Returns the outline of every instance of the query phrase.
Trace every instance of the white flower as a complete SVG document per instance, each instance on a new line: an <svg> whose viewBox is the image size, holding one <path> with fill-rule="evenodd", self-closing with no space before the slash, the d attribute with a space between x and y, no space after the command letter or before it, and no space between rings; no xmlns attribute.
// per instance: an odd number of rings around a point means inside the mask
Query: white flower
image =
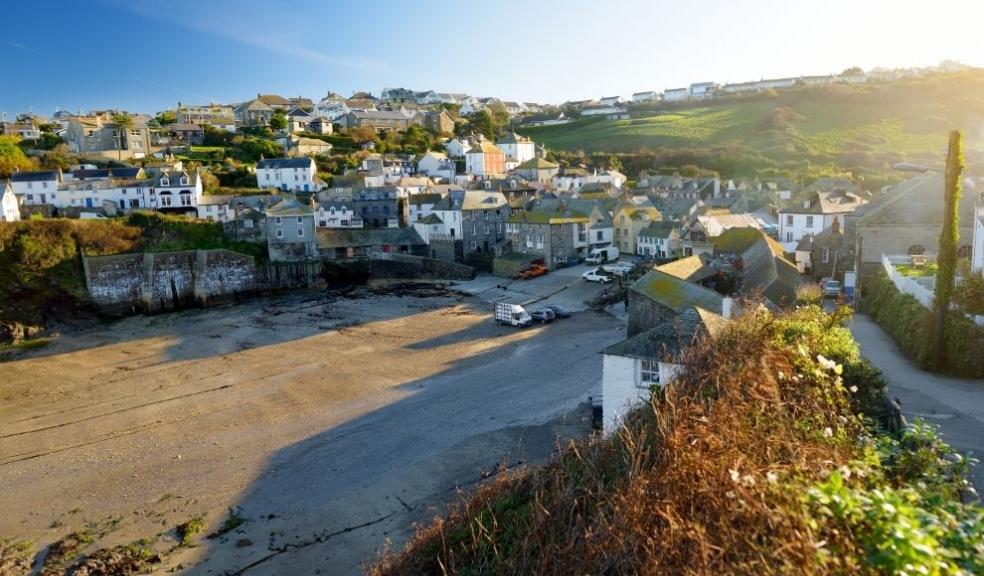
<svg viewBox="0 0 984 576"><path fill-rule="evenodd" d="M729 469L729 472L732 482L737 483L739 482L740 476L738 470L734 469Z"/></svg>
<svg viewBox="0 0 984 576"><path fill-rule="evenodd" d="M833 430L829 427L825 427L824 431L823 432L824 437L829 438L833 436Z"/></svg>
<svg viewBox="0 0 984 576"><path fill-rule="evenodd" d="M773 471L768 471L766 477L767 477L767 481L771 484L777 484L778 482L778 475L777 473Z"/></svg>
<svg viewBox="0 0 984 576"><path fill-rule="evenodd" d="M858 392L858 388L856 385L852 385L849 389L852 393L856 393Z"/></svg>

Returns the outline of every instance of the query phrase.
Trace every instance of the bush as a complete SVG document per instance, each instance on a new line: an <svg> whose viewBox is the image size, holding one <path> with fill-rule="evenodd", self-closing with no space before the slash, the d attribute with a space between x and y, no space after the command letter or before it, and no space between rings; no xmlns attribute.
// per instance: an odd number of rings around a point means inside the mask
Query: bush
<svg viewBox="0 0 984 576"><path fill-rule="evenodd" d="M814 306L776 317L760 312L744 315L711 342L700 343L685 355L686 372L626 418L625 426L612 437L575 441L542 469L512 476L501 475L453 508L449 516L420 531L401 555L386 555L371 574L605 574L956 573L958 568L978 574L984 525L979 507L962 505L958 498L966 470L929 427L915 427L895 440L863 426L853 397L869 390L874 405L885 383L875 370L864 364L846 326L846 309L829 316Z"/></svg>
<svg viewBox="0 0 984 576"><path fill-rule="evenodd" d="M900 292L883 271L879 271L878 275L871 281L864 303L865 310L896 342L905 355L921 368L929 369L931 365L933 313L911 296ZM978 326L959 311L950 311L947 323L947 332L945 336L945 373L963 377L984 378L984 333L984 327Z"/></svg>

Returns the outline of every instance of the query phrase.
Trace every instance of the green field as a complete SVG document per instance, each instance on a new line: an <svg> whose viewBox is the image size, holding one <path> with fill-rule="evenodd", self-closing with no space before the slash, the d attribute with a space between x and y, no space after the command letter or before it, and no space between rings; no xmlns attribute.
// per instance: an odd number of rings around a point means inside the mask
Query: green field
<svg viewBox="0 0 984 576"><path fill-rule="evenodd" d="M984 118L984 72L970 72L957 75L870 86L815 88L671 107L627 120L583 119L564 125L522 129L518 131L553 150L591 154L636 153L648 151L692 149L708 152L725 149L749 150L780 166L809 159L814 164L832 163L843 168L859 167L876 172L902 160L932 162L940 158L946 142L946 131L955 128L964 130L969 155L982 152L981 123Z"/></svg>

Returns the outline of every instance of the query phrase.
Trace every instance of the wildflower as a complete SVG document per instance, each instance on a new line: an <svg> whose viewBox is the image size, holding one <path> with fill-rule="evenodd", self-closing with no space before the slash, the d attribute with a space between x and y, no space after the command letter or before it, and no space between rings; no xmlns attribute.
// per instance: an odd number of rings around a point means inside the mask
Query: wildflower
<svg viewBox="0 0 984 576"><path fill-rule="evenodd" d="M734 469L729 469L729 472L732 482L737 483L739 482L740 476L738 470Z"/></svg>
<svg viewBox="0 0 984 576"><path fill-rule="evenodd" d="M778 474L774 471L770 471L766 473L767 481L771 484L777 484L778 482Z"/></svg>
<svg viewBox="0 0 984 576"><path fill-rule="evenodd" d="M823 432L824 437L829 438L833 436L833 431L830 426L826 427L825 428Z"/></svg>
<svg viewBox="0 0 984 576"><path fill-rule="evenodd" d="M849 389L852 393L856 393L858 392L858 388L856 385L852 385Z"/></svg>

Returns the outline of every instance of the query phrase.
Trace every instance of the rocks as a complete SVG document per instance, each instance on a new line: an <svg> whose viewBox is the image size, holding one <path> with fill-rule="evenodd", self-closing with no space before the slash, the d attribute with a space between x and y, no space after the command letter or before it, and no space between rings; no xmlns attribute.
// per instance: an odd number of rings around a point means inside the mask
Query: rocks
<svg viewBox="0 0 984 576"><path fill-rule="evenodd" d="M35 325L25 325L19 322L13 321L0 321L0 345L14 345L22 343L25 340L36 338L42 334L43 328Z"/></svg>

